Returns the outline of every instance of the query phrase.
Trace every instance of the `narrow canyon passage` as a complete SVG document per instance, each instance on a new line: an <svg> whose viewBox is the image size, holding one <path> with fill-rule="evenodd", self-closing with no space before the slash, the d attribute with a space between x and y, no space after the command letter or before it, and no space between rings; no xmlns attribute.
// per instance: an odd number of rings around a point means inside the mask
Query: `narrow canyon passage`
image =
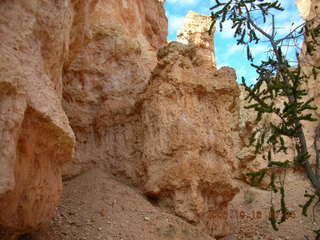
<svg viewBox="0 0 320 240"><path fill-rule="evenodd" d="M300 172L288 172L288 206L293 213L278 233L274 232L269 222L269 192L249 185L246 173L263 167L263 159L247 146L249 136L256 127L254 112L247 110L244 89L236 80L236 72L230 67L217 68L214 53L216 48L225 46L214 46L213 36L208 35L212 18L190 11L186 17L185 25L180 29L176 41L167 42L168 24L162 0L1 0L0 5L0 235L0 240L158 240L268 239L301 239L308 235L319 220L314 221L311 216L304 218L302 229L299 203L304 202L303 192L310 185ZM319 106L319 77L309 83L308 88ZM313 139L313 130L318 122L305 126L308 140ZM318 54L305 61L319 63ZM299 1L300 8L307 8L303 1Z"/></svg>

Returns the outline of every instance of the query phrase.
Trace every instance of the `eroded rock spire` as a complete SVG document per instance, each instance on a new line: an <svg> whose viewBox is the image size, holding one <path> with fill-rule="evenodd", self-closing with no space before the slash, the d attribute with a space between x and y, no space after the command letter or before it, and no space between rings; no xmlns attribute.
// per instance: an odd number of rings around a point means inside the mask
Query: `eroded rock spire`
<svg viewBox="0 0 320 240"><path fill-rule="evenodd" d="M178 32L177 37L177 41L186 44L192 44L198 46L198 53L205 58L204 59L208 66L215 66L214 47L213 34L210 35L208 34L211 23L211 17L209 16L203 15L193 11L189 11L185 19L184 25ZM214 33L214 28L213 31Z"/></svg>

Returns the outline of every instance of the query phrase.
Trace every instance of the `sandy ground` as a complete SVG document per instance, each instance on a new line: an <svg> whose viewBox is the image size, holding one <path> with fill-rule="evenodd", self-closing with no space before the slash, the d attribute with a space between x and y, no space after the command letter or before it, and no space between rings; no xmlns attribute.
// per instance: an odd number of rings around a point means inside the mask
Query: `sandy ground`
<svg viewBox="0 0 320 240"><path fill-rule="evenodd" d="M65 183L64 192L60 205L57 211L57 215L49 227L42 232L29 236L22 236L19 240L127 240L200 240L214 240L199 229L185 222L179 218L165 212L148 201L141 193L125 184L120 182L101 170L94 169L86 173Z"/></svg>
<svg viewBox="0 0 320 240"><path fill-rule="evenodd" d="M215 240L200 229L167 212L155 205L136 189L116 179L107 173L97 169L92 169L84 174L65 183L64 192L55 218L49 226L41 232L31 235L22 236L17 240L170 240ZM273 231L268 220L268 208L264 191L251 189L249 195L249 190L243 191L233 200L234 210L238 210L236 218L237 221L233 221L234 232L223 240L305 240L308 235L310 240L314 239L309 233L313 231L310 227L316 228L319 222L311 224L311 218L295 216L286 223L281 226L278 232ZM300 179L294 179L287 185L290 192L297 191L296 195L300 197L294 183ZM302 199L295 199L292 204L297 205ZM0 240L8 240L2 238Z"/></svg>

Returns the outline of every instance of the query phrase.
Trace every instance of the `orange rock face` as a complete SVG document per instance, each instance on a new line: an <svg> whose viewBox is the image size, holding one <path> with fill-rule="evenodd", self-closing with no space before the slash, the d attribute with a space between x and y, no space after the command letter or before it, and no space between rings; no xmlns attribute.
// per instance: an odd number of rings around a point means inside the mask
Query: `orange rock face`
<svg viewBox="0 0 320 240"><path fill-rule="evenodd" d="M309 81L308 79L307 85L309 96L313 96L315 99L315 105L320 107L320 80L319 69L314 69L315 71L314 73L313 68L314 66L319 68L320 64L320 46L317 45L311 55L306 52L306 45L304 42L302 52L300 56L300 62L303 70L305 74L309 76ZM316 0L311 1L311 0L305 1L307 0L301 1L301 0L296 2L299 9L301 15L308 23L310 27L315 27L319 26L320 22L319 14L320 12L320 2ZM305 42L312 40L311 34L310 36L306 36ZM320 109L318 108L316 112L318 119L320 116ZM319 41L319 37L317 37L317 41Z"/></svg>
<svg viewBox="0 0 320 240"><path fill-rule="evenodd" d="M61 175L62 165L72 159L75 139L62 105L61 99L77 138L77 149L74 161L79 163L69 170L69 175L76 173L84 166L80 163L94 162L100 160L90 152L84 150L97 146L107 147L101 143L108 138L113 138L112 127L117 128L128 121L126 117L131 115L137 97L143 90L156 63L156 49L166 41L167 23L161 2L153 0L93 1L2 1L0 5L1 21L0 29L1 43L0 79L1 128L0 171L0 227L10 232L25 232L37 229L43 224L48 222L54 213L62 188ZM104 150L101 157L104 161L108 155ZM117 144L117 140L111 147L111 152ZM126 145L122 145L122 149L126 149Z"/></svg>
<svg viewBox="0 0 320 240"><path fill-rule="evenodd" d="M64 69L63 82L63 104L77 139L76 153L73 162L65 166L65 177L72 177L95 165L102 167L120 177L128 179L160 203L174 208L174 212L187 220L201 224L214 235L226 235L229 230L225 221L219 222L212 218L208 212L220 208L225 208L238 190L231 181L231 172L235 165L234 157L237 146L233 137L232 129L236 127L235 123L238 116L238 104L236 100L240 92L236 82L233 70L226 68L216 72L212 58L208 58L208 53L213 51L212 38L202 39L205 34L200 32L204 29L208 29L208 18L200 15L202 25L184 39L193 39L190 46L178 43L171 43L161 48L166 42L166 32L167 24L162 5L158 1L147 0L145 1L100 1L92 10L89 24L86 31L87 45L78 51L67 65ZM74 55L74 49L70 46L70 56ZM201 43L196 42L200 34Z"/></svg>
<svg viewBox="0 0 320 240"><path fill-rule="evenodd" d="M257 170L264 166L263 160L252 153L252 149L244 147L248 137L255 126L253 113L242 108L245 104L233 70L229 68L216 69L213 53L213 39L207 35L210 24L210 17L190 12L185 25L178 35L179 42L166 43L167 21L161 0L55 0L2 0L0 4L0 137L0 235L5 230L8 234L34 231L49 221L53 215L62 189L61 174L66 178L74 177L94 166L101 168L137 187L161 207L201 227L213 236L224 237L240 228L244 235L246 230L271 232L266 218L256 222L262 229L251 229L252 221L225 216L231 209L245 212L267 210L266 200L269 196L268 192L248 186L244 177L246 171ZM308 185L302 176L289 173L291 209L296 209L301 202L300 193ZM309 83L310 94L316 97L316 103L319 104L318 80ZM299 227L298 217L284 232L288 234ZM312 139L314 125L306 126L308 140ZM305 61L318 64L318 55ZM302 181L300 186L294 187L297 181ZM305 72L311 70L305 66Z"/></svg>
<svg viewBox="0 0 320 240"><path fill-rule="evenodd" d="M1 103L3 138L1 151L0 200L1 207L0 224L2 229L21 233L35 230L49 221L52 216L61 192L61 168L65 162L64 177L73 177L94 165L98 165L118 176L127 178L160 203L173 208L175 213L189 221L199 223L213 235L226 235L229 231L226 222L213 221L209 212L226 207L238 190L231 181L231 173L235 166L234 153L237 147L232 133L238 114L238 104L236 100L239 94L234 72L227 68L215 72L211 53L213 49L212 38L205 38L203 32L208 28L209 18L192 13L188 24L179 36L192 45L174 43L161 47L166 44L167 22L161 2L155 0L91 1L34 1L4 1L0 6L2 24L0 30L3 37L1 52ZM73 131L76 137L75 153L72 161L74 140ZM199 26L194 22L202 19Z"/></svg>
<svg viewBox="0 0 320 240"><path fill-rule="evenodd" d="M238 191L230 179L235 160L233 154L237 147L232 135L232 127L238 113L238 102L239 88L235 81L235 74L232 69L224 68L218 71L206 71L206 64L200 61L202 56L197 55L195 46L182 44L177 42L171 42L158 51L158 63L144 95L142 107L142 120L144 132L143 151L143 162L146 169L146 181L144 189L147 194L157 199L160 203L174 208L176 214L192 222L199 223L214 236L224 236L228 234L229 226L224 219L214 219L211 213L225 209Z"/></svg>
<svg viewBox="0 0 320 240"><path fill-rule="evenodd" d="M215 66L214 47L214 34L208 35L209 31L212 21L210 16L203 15L192 11L189 11L184 21L184 25L179 31L177 35L177 41L186 44L192 44L198 47L196 49L198 55L205 59L205 63L207 64L208 69L212 70L212 66ZM212 34L215 30L215 27L212 28Z"/></svg>
<svg viewBox="0 0 320 240"><path fill-rule="evenodd" d="M64 71L63 84L63 104L77 138L76 153L72 164L66 165L65 172L66 177L74 176L95 163L105 165L114 172L125 172L128 177L136 178L135 161L140 157L138 136L141 136L136 106L139 97L143 92L150 78L152 70L156 64L156 49L166 42L167 30L167 22L162 4L154 0L116 0L112 1L99 1L90 14L90 19L84 33L86 45L80 49L75 44L70 46L70 60Z"/></svg>
<svg viewBox="0 0 320 240"><path fill-rule="evenodd" d="M49 221L54 213L62 189L61 172L63 163L71 159L73 154L74 136L61 104L62 81L61 76L63 65L63 60L67 54L67 41L70 30L72 12L70 4L64 1L33 1L1 1L0 6L0 36L1 40L0 53L0 111L1 115L0 126L1 139L0 146L0 227L13 232L19 231L23 232L36 229L41 225Z"/></svg>

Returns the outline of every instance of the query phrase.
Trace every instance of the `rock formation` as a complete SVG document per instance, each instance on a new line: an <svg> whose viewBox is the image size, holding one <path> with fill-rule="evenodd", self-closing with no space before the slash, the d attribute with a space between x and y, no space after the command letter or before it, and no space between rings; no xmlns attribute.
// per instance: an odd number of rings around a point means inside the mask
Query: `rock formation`
<svg viewBox="0 0 320 240"><path fill-rule="evenodd" d="M1 57L0 64L0 131L1 135L0 148L0 228L9 231L28 231L36 229L44 223L49 221L53 215L60 195L62 186L61 175L62 165L73 157L74 136L65 113L62 108L61 102L63 61L68 54L68 40L70 31L72 11L69 2L63 1L0 1L0 36L1 40L0 53Z"/></svg>
<svg viewBox="0 0 320 240"><path fill-rule="evenodd" d="M176 214L192 222L206 224L206 228L215 236L227 236L229 225L212 218L211 214L216 211L226 209L229 201L233 199L238 190L231 181L231 175L236 160L234 153L238 148L232 132L237 118L239 88L235 81L235 74L233 70L228 68L223 68L218 71L207 71L207 64L201 60L203 56L197 54L197 47L176 42L172 42L158 50L158 63L153 72L152 78L144 94L142 109L142 120L144 132L143 151L143 164L146 168L146 177L145 192L162 203L173 207Z"/></svg>
<svg viewBox="0 0 320 240"><path fill-rule="evenodd" d="M216 69L213 51L213 37L207 35L210 25L210 18L190 11L183 29L178 32L178 42L167 43L167 20L164 13L163 0L20 0L3 0L0 4L0 117L0 237L5 240L10 235L34 231L47 224L54 214L62 187L61 174L67 179L74 178L92 168L97 168L92 175L83 175L83 180L110 174L117 179L109 186L120 186L124 182L138 194L142 193L158 208L180 217L193 225L194 232L203 239L210 239L199 232L199 228L215 237L225 237L233 233L247 239L256 235L278 237L293 233L299 226L299 218L294 219L279 233L273 233L268 222L268 204L269 192L248 185L245 173L263 167L264 161L253 154L252 149L246 147L248 137L255 127L254 113L246 110L243 91L235 81L235 72L229 68ZM303 200L303 192L308 183L301 174L288 173L290 208L297 212ZM308 87L319 105L318 79L308 83ZM305 126L309 140L313 138L315 124ZM305 62L319 63L318 54L310 58L304 58ZM187 227L181 228L175 237L184 236L189 225L184 222ZM96 179L83 185L105 183ZM76 193L70 187L68 191L74 201ZM312 219L308 217L306 226L312 226ZM314 14L314 11L305 10L305 15ZM254 218L245 218L254 211ZM251 228L253 221L260 228ZM95 196L106 197L102 191ZM305 65L304 70L310 73L310 69ZM303 232L295 235L303 238ZM146 199L139 195L140 202ZM79 187L79 194L85 190Z"/></svg>
<svg viewBox="0 0 320 240"><path fill-rule="evenodd" d="M132 179L136 179L136 162L141 156L139 149L139 138L142 134L139 128L139 121L136 106L137 101L144 90L150 78L152 70L156 64L156 49L166 42L167 30L167 22L162 5L157 0L129 0L121 1L115 0L113 1L99 1L88 17L90 19L85 30L85 45L81 48L71 45L70 54L68 65L64 67L63 82L63 106L69 118L77 139L75 156L72 163L65 166L65 176L70 177L78 174L96 163L104 165L114 173L121 172Z"/></svg>
<svg viewBox="0 0 320 240"><path fill-rule="evenodd" d="M125 178L143 190L152 198L173 209L175 213L189 221L210 225L212 235L227 235L228 224L214 222L208 216L208 209L225 208L238 190L233 186L230 175L235 161L233 156L237 145L232 138L234 123L237 117L238 105L236 101L239 91L233 70L227 68L215 73L212 58L208 58L208 52L212 56L212 38L203 38L201 31L208 28L209 18L193 13L188 17L195 27L197 18L204 19L192 34L190 27L184 39L192 39L189 46L173 42L159 49L166 41L166 21L162 7L157 1L144 1L148 6L138 8L139 4L129 6L128 14L120 14L118 1L106 7L100 1L91 14L93 19L88 27L91 31L89 42L65 68L63 79L63 104L77 139L76 151L74 161L65 167L65 177L71 177L84 171L94 164L101 166L118 177ZM147 33L144 26L152 26ZM222 115L227 119L221 123ZM147 13L143 9L154 10ZM213 193L220 195L212 198ZM131 25L120 24L129 22ZM158 49L158 61L156 54Z"/></svg>
<svg viewBox="0 0 320 240"><path fill-rule="evenodd" d="M319 82L320 78L319 74L314 74L315 72L320 73L319 69L313 67L320 67L320 49L319 44L310 55L306 50L306 43L303 43L302 54L300 54L300 62L303 70L305 74L309 76L309 81L308 79L307 85L309 96L315 97L315 105L320 107L320 91L319 93L320 84ZM320 15L320 1L318 0L310 1L312 0L306 1L297 1L297 5L299 9L301 16L307 21L309 26L314 28L319 26L320 22L319 13ZM307 35L305 38L305 42L310 41L312 37ZM318 108L316 112L318 118L320 116L320 109ZM319 35L316 40L319 41Z"/></svg>
<svg viewBox="0 0 320 240"><path fill-rule="evenodd" d="M196 51L199 52L199 56L206 58L205 61L208 67L208 69L212 70L212 66L215 66L214 47L214 34L208 35L209 31L212 21L210 16L203 15L192 11L189 11L184 21L184 26L178 32L177 37L177 41L186 44L192 44L197 46ZM215 30L215 27L212 28L212 34Z"/></svg>
<svg viewBox="0 0 320 240"><path fill-rule="evenodd" d="M122 148L117 150L123 140L121 127L125 124L130 124L136 100L146 86L156 62L156 49L166 41L167 29L167 22L161 2L155 0L111 1L33 1L4 1L0 3L1 21L0 32L2 41L1 50L1 80L0 84L1 102L1 139L0 160L2 166L0 170L0 227L11 232L25 232L37 229L51 219L61 192L61 169L64 163L71 160L65 167L64 176L78 175L86 166L99 161L99 145L102 151L100 163L113 167L113 161L118 161L116 154L110 161L104 161L114 153L127 157L130 162L132 151L129 146L136 146L135 140L130 138L135 128L128 126L128 142L122 144ZM131 173L124 158L116 167ZM73 159L74 139L73 130L77 140L75 155ZM115 137L120 139L112 145L108 144ZM70 118L71 128L65 113ZM106 144L101 143L108 140Z"/></svg>
<svg viewBox="0 0 320 240"><path fill-rule="evenodd" d="M309 17L311 8L311 1L313 0L297 0L296 3L297 6L299 11L302 18L307 19Z"/></svg>

